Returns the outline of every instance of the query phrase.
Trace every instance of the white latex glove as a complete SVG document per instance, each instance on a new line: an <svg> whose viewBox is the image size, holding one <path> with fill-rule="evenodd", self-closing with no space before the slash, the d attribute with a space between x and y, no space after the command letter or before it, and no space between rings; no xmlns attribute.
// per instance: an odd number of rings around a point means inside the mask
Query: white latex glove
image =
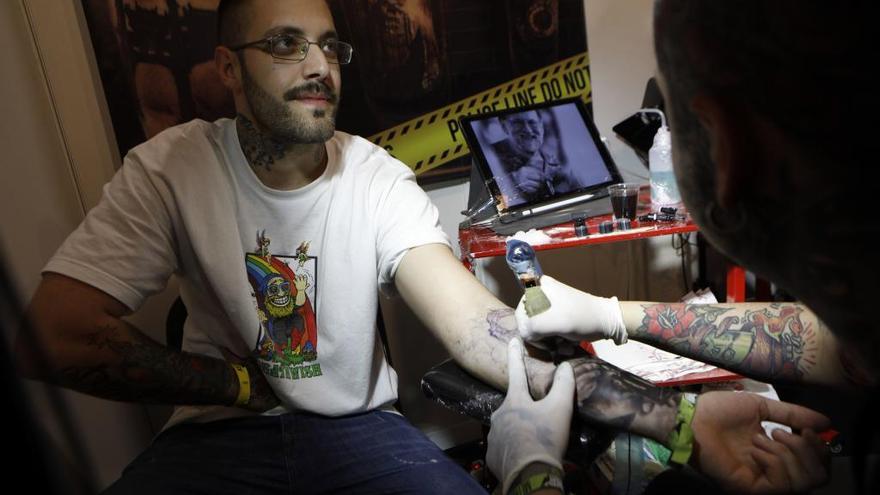
<svg viewBox="0 0 880 495"><path fill-rule="evenodd" d="M550 392L541 401L534 401L531 396L526 375L523 354L523 343L518 337L509 341L508 354L508 368L509 382L505 401L491 416L491 427L488 437L487 463L489 468L503 484L502 493L507 493L519 472L533 462L541 462L562 469L561 460L567 445L573 408L575 383L573 371L570 364L565 362L558 366Z"/></svg>
<svg viewBox="0 0 880 495"><path fill-rule="evenodd" d="M619 345L627 342L627 333L619 303L616 297L608 298L594 296L564 284L547 275L543 275L540 280L540 287L549 300L551 305L549 309L531 318L526 315L523 297L514 311L520 335L526 340L532 341L553 336L559 336L573 341L611 339Z"/></svg>

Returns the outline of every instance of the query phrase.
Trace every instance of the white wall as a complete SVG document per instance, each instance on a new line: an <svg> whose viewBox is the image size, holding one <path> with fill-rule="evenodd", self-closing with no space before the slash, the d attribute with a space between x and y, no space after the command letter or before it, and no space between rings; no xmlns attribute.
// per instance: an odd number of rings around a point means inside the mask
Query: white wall
<svg viewBox="0 0 880 495"><path fill-rule="evenodd" d="M102 184L112 175L115 144L108 139L97 94L101 91L86 55L91 48L86 46L79 24L82 20L75 1L41 0L2 0L0 5L0 66L4 68L0 84L0 146L3 152L0 174L0 244L4 259L22 300L27 302L38 284L40 270L64 239L81 221L87 208L97 203ZM101 488L116 479L125 465L142 450L153 434L150 416L164 411L141 406L107 401L64 390L63 396L77 425ZM58 434L57 411L46 404L46 386L29 382L36 409L62 452L69 449ZM160 339L165 303L160 297L133 318ZM2 337L11 340L11 333Z"/></svg>
<svg viewBox="0 0 880 495"><path fill-rule="evenodd" d="M102 185L118 161L94 67L77 0L0 0L0 65L5 69L0 84L0 149L4 150L0 175L0 231L4 254L23 299L28 299L39 281L39 269L98 197ZM611 126L634 111L641 100L645 82L653 71L650 24L651 0L587 0L586 5L596 121L611 145L612 153L628 179L645 179L645 170L632 153L611 135ZM677 262L668 246L668 238L545 253L540 258L546 272L594 293L627 298L673 300L683 292ZM443 447L477 436L477 426L421 397L419 378L429 367L445 359L445 352L401 303L385 301L384 306L389 325L392 353L401 381L401 399L405 413ZM153 427L148 419L156 410L95 399L68 391L67 396L91 455L96 461L100 487L116 479L124 466L148 443ZM467 184L438 187L428 192L440 209L442 226L454 241L467 197ZM480 265L478 275L509 304L515 304L518 292L504 263L489 261ZM138 325L161 342L162 324L173 289L148 304L134 319Z"/></svg>

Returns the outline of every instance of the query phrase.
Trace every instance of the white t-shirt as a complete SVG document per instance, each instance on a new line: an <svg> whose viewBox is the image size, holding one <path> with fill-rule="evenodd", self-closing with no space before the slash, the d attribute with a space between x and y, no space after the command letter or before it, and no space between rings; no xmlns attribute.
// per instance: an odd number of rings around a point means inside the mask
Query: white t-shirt
<svg viewBox="0 0 880 495"><path fill-rule="evenodd" d="M43 269L63 274L103 290L135 311L147 297L162 290L173 272L180 278L181 296L189 312L184 331L183 350L221 358L220 346L242 355L257 353L264 371L283 405L267 414L299 410L334 416L390 407L397 397L397 376L385 360L376 331L377 288L391 295L395 271L406 250L420 245L450 242L439 227L437 210L417 184L411 171L382 149L361 138L338 132L327 142L328 164L324 173L312 183L292 191L271 190L259 181L241 152L234 120L223 119L210 123L198 120L169 129L134 149L126 157L124 165L105 188L102 199ZM183 421L207 421L249 414L243 409L217 406L179 406L166 427Z"/></svg>

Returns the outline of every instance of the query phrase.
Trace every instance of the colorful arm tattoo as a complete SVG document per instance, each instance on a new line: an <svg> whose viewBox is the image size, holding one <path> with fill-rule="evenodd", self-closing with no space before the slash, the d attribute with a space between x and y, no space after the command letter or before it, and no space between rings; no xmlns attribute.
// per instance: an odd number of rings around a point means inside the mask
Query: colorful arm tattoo
<svg viewBox="0 0 880 495"><path fill-rule="evenodd" d="M733 308L713 305L654 304L643 305L644 315L642 324L630 335L678 354L721 366L732 371L771 380L799 381L816 365L818 348L816 331L811 323L805 323L801 317L804 308L791 304L772 304L759 310L738 311Z"/></svg>

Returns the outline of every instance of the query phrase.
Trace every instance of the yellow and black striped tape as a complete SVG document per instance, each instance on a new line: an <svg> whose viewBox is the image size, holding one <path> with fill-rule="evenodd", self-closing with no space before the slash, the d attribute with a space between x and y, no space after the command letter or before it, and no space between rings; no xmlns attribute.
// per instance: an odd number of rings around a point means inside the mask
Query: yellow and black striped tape
<svg viewBox="0 0 880 495"><path fill-rule="evenodd" d="M559 99L580 96L585 103L591 101L591 86L588 69L589 63L588 53L584 52L530 73L391 128L368 138L372 142L387 149L390 153L413 169L417 175L442 165L469 152L459 125L459 118L468 115L524 106Z"/></svg>

